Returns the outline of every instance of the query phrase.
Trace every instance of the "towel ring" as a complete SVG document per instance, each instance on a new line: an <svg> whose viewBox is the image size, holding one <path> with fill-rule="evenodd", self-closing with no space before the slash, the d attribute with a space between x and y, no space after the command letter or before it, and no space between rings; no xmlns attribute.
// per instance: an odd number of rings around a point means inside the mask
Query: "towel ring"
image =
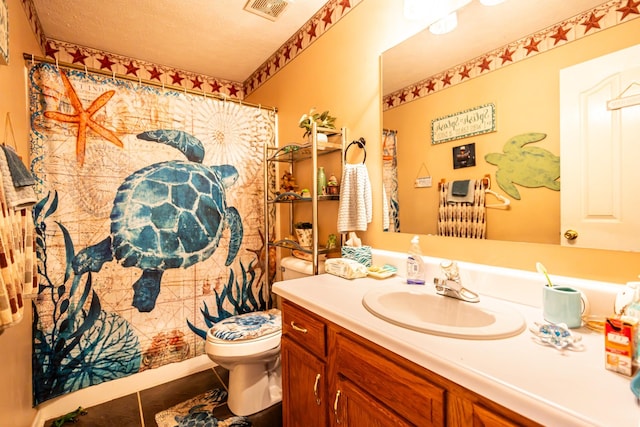
<svg viewBox="0 0 640 427"><path fill-rule="evenodd" d="M365 139L362 137L357 140L352 141L346 148L345 150L344 157L345 163L347 159L347 153L350 147L355 144L356 145L364 151L364 157L362 163L364 164L366 160L366 155L367 155L365 147L366 143Z"/></svg>

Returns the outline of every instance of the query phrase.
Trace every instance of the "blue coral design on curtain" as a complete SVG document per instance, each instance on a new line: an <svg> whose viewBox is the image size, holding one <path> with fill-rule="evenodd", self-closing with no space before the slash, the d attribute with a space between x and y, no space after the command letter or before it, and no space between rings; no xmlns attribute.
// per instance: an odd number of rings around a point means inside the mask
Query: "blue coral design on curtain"
<svg viewBox="0 0 640 427"><path fill-rule="evenodd" d="M78 389L203 354L204 344L199 335L213 323L235 314L264 310L272 305L263 267L264 245L263 171L260 154L265 144L274 144L275 111L196 95L150 87L126 80L61 69L47 63L30 66L31 167L37 181L36 190L40 202L34 208L39 289L34 305L33 340L34 404Z"/></svg>

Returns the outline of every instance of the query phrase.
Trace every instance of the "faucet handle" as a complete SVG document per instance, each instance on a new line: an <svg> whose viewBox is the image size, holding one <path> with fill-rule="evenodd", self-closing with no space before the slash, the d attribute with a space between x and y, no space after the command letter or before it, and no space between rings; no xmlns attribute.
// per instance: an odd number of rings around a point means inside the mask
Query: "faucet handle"
<svg viewBox="0 0 640 427"><path fill-rule="evenodd" d="M451 260L445 260L440 262L440 266L442 271L445 275L448 280L455 281L459 281L459 271L458 266L456 262Z"/></svg>

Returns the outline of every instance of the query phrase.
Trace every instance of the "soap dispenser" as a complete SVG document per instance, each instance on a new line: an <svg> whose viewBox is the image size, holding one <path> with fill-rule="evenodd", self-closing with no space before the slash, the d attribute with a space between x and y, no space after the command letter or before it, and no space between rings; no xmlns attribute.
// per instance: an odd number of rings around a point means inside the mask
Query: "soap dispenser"
<svg viewBox="0 0 640 427"><path fill-rule="evenodd" d="M416 235L412 238L410 247L408 252L407 265L407 283L412 284L425 285L425 278L426 270L419 244L419 236Z"/></svg>

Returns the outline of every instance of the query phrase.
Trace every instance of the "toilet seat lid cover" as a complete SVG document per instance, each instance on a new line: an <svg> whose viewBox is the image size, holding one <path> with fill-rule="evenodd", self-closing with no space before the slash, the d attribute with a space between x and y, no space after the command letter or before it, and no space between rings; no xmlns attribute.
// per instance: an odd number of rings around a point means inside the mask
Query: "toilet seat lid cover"
<svg viewBox="0 0 640 427"><path fill-rule="evenodd" d="M216 323L210 330L211 334L216 338L223 340L235 341L255 339L281 331L282 326L281 313L279 309L272 309L265 311L253 312L232 316Z"/></svg>

